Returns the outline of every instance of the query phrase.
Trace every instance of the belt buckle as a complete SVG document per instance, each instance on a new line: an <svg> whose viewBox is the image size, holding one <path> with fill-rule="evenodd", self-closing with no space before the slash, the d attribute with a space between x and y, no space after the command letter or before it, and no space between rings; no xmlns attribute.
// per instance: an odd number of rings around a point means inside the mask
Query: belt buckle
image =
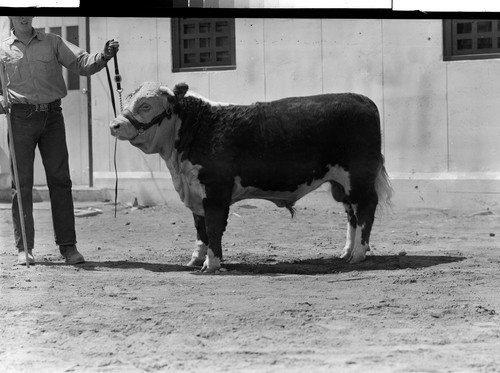
<svg viewBox="0 0 500 373"><path fill-rule="evenodd" d="M35 105L35 111L49 111L50 105L51 104L39 104Z"/></svg>

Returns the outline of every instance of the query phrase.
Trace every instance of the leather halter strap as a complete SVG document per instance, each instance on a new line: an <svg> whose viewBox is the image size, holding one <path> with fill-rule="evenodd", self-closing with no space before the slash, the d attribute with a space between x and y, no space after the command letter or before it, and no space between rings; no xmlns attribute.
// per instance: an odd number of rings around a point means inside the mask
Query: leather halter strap
<svg viewBox="0 0 500 373"><path fill-rule="evenodd" d="M131 112L127 109L124 110L122 114L138 131L140 135L143 133L154 125L159 124L159 126L164 118L171 119L172 113L170 108L167 110L162 112L156 116L148 123L142 123L135 119Z"/></svg>

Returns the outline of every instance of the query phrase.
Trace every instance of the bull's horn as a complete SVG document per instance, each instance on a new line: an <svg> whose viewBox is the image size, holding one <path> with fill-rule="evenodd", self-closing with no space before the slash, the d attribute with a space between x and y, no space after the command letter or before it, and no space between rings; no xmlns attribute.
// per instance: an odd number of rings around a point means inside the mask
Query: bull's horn
<svg viewBox="0 0 500 373"><path fill-rule="evenodd" d="M167 94L171 96L174 96L174 93L166 86L160 86L159 90L160 90L161 93Z"/></svg>

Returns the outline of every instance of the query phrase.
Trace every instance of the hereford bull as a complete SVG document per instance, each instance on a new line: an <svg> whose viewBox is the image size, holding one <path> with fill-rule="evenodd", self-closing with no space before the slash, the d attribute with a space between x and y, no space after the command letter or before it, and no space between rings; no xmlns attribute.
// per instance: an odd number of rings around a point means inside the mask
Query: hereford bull
<svg viewBox="0 0 500 373"><path fill-rule="evenodd" d="M347 215L347 240L341 256L350 263L356 263L365 259L377 205L390 199L391 189L381 152L381 139L379 113L375 104L365 96L349 93L287 98L270 102L260 102L250 105L239 105L216 103L189 91L186 83L177 84L173 90L154 82L146 82L128 97L122 114L110 123L111 134L122 140L127 140L147 154L158 153L164 160L171 174L174 186L184 204L192 211L197 234L196 247L188 266L202 266L202 271L213 272L220 269L222 257L221 240L226 227L230 205L244 199L256 198L270 201L293 212L294 203L324 183L330 183L333 199L344 204Z"/></svg>

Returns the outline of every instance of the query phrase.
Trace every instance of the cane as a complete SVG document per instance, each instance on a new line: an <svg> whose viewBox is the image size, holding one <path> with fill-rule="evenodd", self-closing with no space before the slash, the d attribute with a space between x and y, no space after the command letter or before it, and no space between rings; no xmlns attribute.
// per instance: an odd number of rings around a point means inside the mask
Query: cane
<svg viewBox="0 0 500 373"><path fill-rule="evenodd" d="M27 245L26 231L25 224L24 213L22 203L21 193L21 189L19 181L17 163L16 159L14 143L13 134L10 115L10 110L8 102L8 95L6 73L4 64L2 60L0 68L0 73L1 85L3 94L4 102L4 108L6 116L7 121L9 141L8 140L13 171L13 175L17 193L18 209L19 209L21 225L23 244L26 257L26 265L29 269L29 255Z"/></svg>

